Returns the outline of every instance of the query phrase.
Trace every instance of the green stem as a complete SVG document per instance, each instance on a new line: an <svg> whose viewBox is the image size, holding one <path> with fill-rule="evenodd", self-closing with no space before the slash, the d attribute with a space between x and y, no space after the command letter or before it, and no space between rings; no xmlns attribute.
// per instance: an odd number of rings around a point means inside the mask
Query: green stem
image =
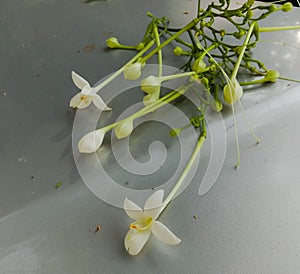
<svg viewBox="0 0 300 274"><path fill-rule="evenodd" d="M152 39L146 46L145 46L143 50L142 50L137 54L122 67L114 73L113 74L98 85L94 87L94 93L96 93L105 86L113 80L124 71L127 66L133 63L139 58L148 50L153 46L154 42Z"/></svg>
<svg viewBox="0 0 300 274"><path fill-rule="evenodd" d="M235 66L231 76L231 80L233 81L235 79L239 68L243 57L248 43L252 34L253 28L254 30L255 23L252 23L250 26L249 30L243 44L242 49L238 58Z"/></svg>
<svg viewBox="0 0 300 274"><path fill-rule="evenodd" d="M200 20L201 19L198 18L194 19L184 27L176 33L163 42L161 45L154 49L147 55L140 60L141 63L144 63L155 54L164 47L183 33L188 30L194 27Z"/></svg>
<svg viewBox="0 0 300 274"><path fill-rule="evenodd" d="M114 49L121 49L132 50L136 50L137 48L137 46L124 45L120 44L119 45L113 48Z"/></svg>
<svg viewBox="0 0 300 274"><path fill-rule="evenodd" d="M170 202L182 184L184 180L194 163L194 162L198 155L202 146L203 145L206 138L206 131L205 126L203 126L203 130L200 136L193 152L188 162L179 178L177 182L172 190L166 198L163 203L163 208L162 206L161 213L165 208ZM204 125L205 122L203 121L202 125Z"/></svg>
<svg viewBox="0 0 300 274"><path fill-rule="evenodd" d="M247 82L240 82L238 83L242 86L250 85L261 84L266 82L269 81L264 78L261 79Z"/></svg>
<svg viewBox="0 0 300 274"><path fill-rule="evenodd" d="M259 32L271 32L275 31L290 30L300 29L300 28L299 24L298 26L291 26L275 27L259 27Z"/></svg>
<svg viewBox="0 0 300 274"><path fill-rule="evenodd" d="M170 102L173 101L179 97L183 94L188 90L189 86L186 86L174 91L169 93L152 104L141 109L130 116L127 117L123 119L99 129L103 130L107 132L111 130L117 125L127 120L128 119L132 119L132 120L136 119L156 110L161 107Z"/></svg>
<svg viewBox="0 0 300 274"><path fill-rule="evenodd" d="M161 48L158 52L158 67L159 65L158 72L158 77L161 77L162 75L162 51ZM153 29L156 42L157 46L158 47L159 47L161 43L160 42L160 41L157 25L155 24Z"/></svg>
<svg viewBox="0 0 300 274"><path fill-rule="evenodd" d="M179 78L182 78L183 77L196 75L197 74L193 71L191 72L187 72L179 74L176 74L164 76L160 77L161 81L167 81Z"/></svg>

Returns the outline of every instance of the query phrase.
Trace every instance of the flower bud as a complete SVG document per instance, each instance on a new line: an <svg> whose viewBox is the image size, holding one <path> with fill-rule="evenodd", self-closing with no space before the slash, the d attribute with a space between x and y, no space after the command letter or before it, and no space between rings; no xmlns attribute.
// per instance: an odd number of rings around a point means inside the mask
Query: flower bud
<svg viewBox="0 0 300 274"><path fill-rule="evenodd" d="M124 138L130 135L133 130L133 119L127 119L122 122L116 125L115 130L115 134L118 139Z"/></svg>
<svg viewBox="0 0 300 274"><path fill-rule="evenodd" d="M158 92L160 91L161 81L160 77L152 76L152 75L146 78L141 81L141 88L144 92L149 94L153 93Z"/></svg>
<svg viewBox="0 0 300 274"><path fill-rule="evenodd" d="M141 75L142 64L140 62L136 62L136 63L131 64L127 66L126 67L124 70L124 78L128 80L134 80L138 79Z"/></svg>
<svg viewBox="0 0 300 274"><path fill-rule="evenodd" d="M88 133L81 138L78 143L78 148L80 153L92 153L97 151L100 147L102 143L106 132L102 129L97 129L99 130L95 130Z"/></svg>
<svg viewBox="0 0 300 274"><path fill-rule="evenodd" d="M178 56L182 55L183 51L183 49L181 47L177 46L173 51L176 56Z"/></svg>
<svg viewBox="0 0 300 274"><path fill-rule="evenodd" d="M223 93L224 99L227 103L232 104L239 100L243 94L243 90L242 88L236 79L235 79L230 82L230 83L225 85L223 89Z"/></svg>
<svg viewBox="0 0 300 274"><path fill-rule="evenodd" d="M117 38L115 37L110 37L110 38L106 40L106 43L109 48L118 48L120 45Z"/></svg>
<svg viewBox="0 0 300 274"><path fill-rule="evenodd" d="M194 62L193 67L192 65L192 70L196 72L198 74L204 71L206 67L206 65L202 58L197 58Z"/></svg>
<svg viewBox="0 0 300 274"><path fill-rule="evenodd" d="M292 3L288 2L282 5L282 11L284 12L288 12L292 10L293 8L293 7Z"/></svg>
<svg viewBox="0 0 300 274"><path fill-rule="evenodd" d="M271 82L276 82L276 81L280 76L279 72L275 70L269 70L266 74L265 79L266 81Z"/></svg>
<svg viewBox="0 0 300 274"><path fill-rule="evenodd" d="M222 110L223 106L221 102L217 97L216 99L215 99L211 101L211 105L212 109L216 112L220 112Z"/></svg>

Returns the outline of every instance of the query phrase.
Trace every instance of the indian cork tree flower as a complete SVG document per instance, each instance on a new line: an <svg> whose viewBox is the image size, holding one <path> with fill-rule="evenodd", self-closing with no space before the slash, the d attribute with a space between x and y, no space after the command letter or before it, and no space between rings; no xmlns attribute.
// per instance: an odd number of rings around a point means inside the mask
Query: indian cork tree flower
<svg viewBox="0 0 300 274"><path fill-rule="evenodd" d="M94 130L92 131L83 136L78 143L78 148L80 153L92 153L97 151L100 147L103 141L106 131L105 129L101 128L102 129Z"/></svg>
<svg viewBox="0 0 300 274"><path fill-rule="evenodd" d="M133 130L133 119L127 118L129 119L126 119L122 122L117 124L115 127L115 134L118 139L124 138L130 135Z"/></svg>
<svg viewBox="0 0 300 274"><path fill-rule="evenodd" d="M141 75L142 63L138 62L135 62L135 63L128 65L124 70L124 78L128 80L134 80L138 79Z"/></svg>
<svg viewBox="0 0 300 274"><path fill-rule="evenodd" d="M232 104L239 100L242 96L243 94L243 90L242 88L236 79L234 79L229 82L229 83L225 85L223 89L223 93L224 99L227 103Z"/></svg>
<svg viewBox="0 0 300 274"><path fill-rule="evenodd" d="M126 198L124 202L124 209L128 216L136 222L130 223L130 228L124 239L124 244L126 249L130 255L137 255L141 251L152 234L153 234L160 240L167 244L172 245L177 245L182 241L176 236L164 225L160 222L156 220L160 214L164 206L163 203L164 190L158 190L151 195L145 202L144 211L140 207L130 200Z"/></svg>
<svg viewBox="0 0 300 274"><path fill-rule="evenodd" d="M111 108L107 106L101 98L96 92L96 89L90 86L89 82L79 75L73 71L72 72L72 79L74 83L81 91L74 96L71 100L69 106L75 108L82 109L87 107L93 102L95 106L99 109L103 111L107 111L111 110Z"/></svg>

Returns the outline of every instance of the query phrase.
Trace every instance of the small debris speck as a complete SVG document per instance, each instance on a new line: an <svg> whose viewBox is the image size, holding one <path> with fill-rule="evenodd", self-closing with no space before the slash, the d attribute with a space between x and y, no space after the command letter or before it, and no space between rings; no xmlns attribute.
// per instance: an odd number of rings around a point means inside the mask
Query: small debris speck
<svg viewBox="0 0 300 274"><path fill-rule="evenodd" d="M182 13L186 15L189 13L186 11L184 12Z"/></svg>
<svg viewBox="0 0 300 274"><path fill-rule="evenodd" d="M124 181L126 182L123 184L128 185L128 181Z"/></svg>
<svg viewBox="0 0 300 274"><path fill-rule="evenodd" d="M84 52L91 52L95 50L95 44L88 44L84 46L83 49Z"/></svg>
<svg viewBox="0 0 300 274"><path fill-rule="evenodd" d="M31 176L31 180L34 179L34 176Z"/></svg>
<svg viewBox="0 0 300 274"><path fill-rule="evenodd" d="M4 96L8 95L4 92L3 95Z"/></svg>
<svg viewBox="0 0 300 274"><path fill-rule="evenodd" d="M39 73L38 75L37 73L36 77L40 77Z"/></svg>
<svg viewBox="0 0 300 274"><path fill-rule="evenodd" d="M97 229L93 232L96 233L101 230L101 226L99 225L95 228Z"/></svg>
<svg viewBox="0 0 300 274"><path fill-rule="evenodd" d="M77 53L80 53L80 50L77 50Z"/></svg>
<svg viewBox="0 0 300 274"><path fill-rule="evenodd" d="M57 189L61 187L62 185L61 181L60 183L59 181L57 184L56 182L55 188Z"/></svg>
<svg viewBox="0 0 300 274"><path fill-rule="evenodd" d="M195 215L193 215L193 218L195 219L199 218Z"/></svg>

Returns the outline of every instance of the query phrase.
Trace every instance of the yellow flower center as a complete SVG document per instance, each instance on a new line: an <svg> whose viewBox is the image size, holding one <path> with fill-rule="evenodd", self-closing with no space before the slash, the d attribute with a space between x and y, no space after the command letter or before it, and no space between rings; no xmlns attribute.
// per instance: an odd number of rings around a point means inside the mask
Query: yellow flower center
<svg viewBox="0 0 300 274"><path fill-rule="evenodd" d="M140 219L135 222L130 224L130 229L135 229L139 231L144 231L150 228L153 222L153 221L152 217L147 217Z"/></svg>

